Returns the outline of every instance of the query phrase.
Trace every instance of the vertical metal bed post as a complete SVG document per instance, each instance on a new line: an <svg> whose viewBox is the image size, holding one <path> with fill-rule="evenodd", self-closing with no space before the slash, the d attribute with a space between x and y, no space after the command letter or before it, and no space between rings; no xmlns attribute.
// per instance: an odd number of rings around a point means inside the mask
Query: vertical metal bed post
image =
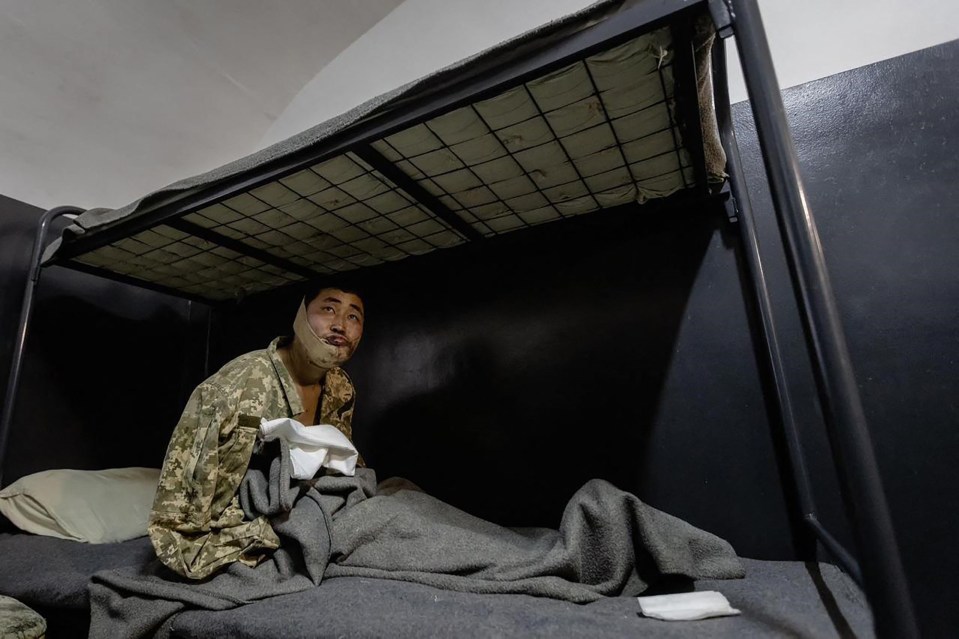
<svg viewBox="0 0 959 639"><path fill-rule="evenodd" d="M813 529L802 531L813 538L818 537L843 567L859 584L863 583L859 565L849 552L819 524L810 480L803 453L776 328L772 305L765 275L759 241L734 127L732 121L727 81L725 41L718 37L713 45L712 58L714 82L714 99L719 133L726 156L732 198L730 202L736 212L747 272L752 282L754 299L759 316L765 352L773 379L783 432L803 523ZM815 560L815 548L811 556L802 558L809 560Z"/></svg>
<svg viewBox="0 0 959 639"><path fill-rule="evenodd" d="M879 637L900 639L918 636L918 630L876 460L815 223L806 198L778 84L756 0L726 0L731 19L779 225L782 233L794 288L800 308L826 424L834 449L841 484L850 514L861 560L865 589L872 606Z"/></svg>
<svg viewBox="0 0 959 639"><path fill-rule="evenodd" d="M0 420L0 486L3 486L3 472L5 468L6 447L13 416L28 332L34 304L34 293L39 281L41 268L40 263L47 233L53 220L63 215L81 213L82 209L69 206L61 206L46 211L41 218L36 233L27 281L25 287L19 322L4 399L3 411Z"/></svg>

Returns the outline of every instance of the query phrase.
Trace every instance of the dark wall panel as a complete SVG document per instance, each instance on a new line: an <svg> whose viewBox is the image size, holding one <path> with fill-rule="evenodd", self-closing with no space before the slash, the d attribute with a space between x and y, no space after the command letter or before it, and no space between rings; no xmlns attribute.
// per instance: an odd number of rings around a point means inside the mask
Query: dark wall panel
<svg viewBox="0 0 959 639"><path fill-rule="evenodd" d="M0 195L0 370L4 375L2 383L6 383L6 374L10 364L24 288L29 266L36 226L42 211L34 207Z"/></svg>
<svg viewBox="0 0 959 639"><path fill-rule="evenodd" d="M604 213L542 227L466 248L445 251L354 276L367 301L367 334L349 368L359 393L354 433L358 447L382 476L404 475L434 494L473 513L506 524L556 526L568 497L586 480L599 476L638 494L652 504L729 538L746 556L792 557L791 539L733 251L721 232L722 211L682 208ZM217 316L218 363L243 351L264 346L275 333L287 332L299 299L293 294L252 299Z"/></svg>
<svg viewBox="0 0 959 639"><path fill-rule="evenodd" d="M159 467L168 439L190 390L203 376L208 307L55 266L43 271L28 341L20 389L4 463L4 485L28 473L53 468L97 468L140 465ZM3 340L2 378L5 387L35 229L42 210L4 197L0 201L0 246L3 302L0 317Z"/></svg>
<svg viewBox="0 0 959 639"><path fill-rule="evenodd" d="M955 576L959 571L959 556L953 545L959 533L959 485L955 463L959 456L959 329L959 118L959 40L786 90L785 100L812 208L818 222L824 248L910 582L926 636L953 636L959 624ZM782 257L766 184L757 178L748 183L760 221L779 317L788 342L796 396L803 399L799 406L808 446L818 495L833 527L845 526L824 440L805 357L799 351L802 333L794 315ZM746 169L754 176L762 175L762 162L746 103L736 111Z"/></svg>

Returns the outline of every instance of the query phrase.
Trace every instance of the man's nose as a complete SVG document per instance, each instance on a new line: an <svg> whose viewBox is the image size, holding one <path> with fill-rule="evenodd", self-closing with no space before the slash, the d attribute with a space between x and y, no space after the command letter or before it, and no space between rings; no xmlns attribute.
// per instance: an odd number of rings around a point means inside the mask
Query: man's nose
<svg viewBox="0 0 959 639"><path fill-rule="evenodd" d="M345 333L344 323L341 318L335 316L330 326L330 330L336 333Z"/></svg>

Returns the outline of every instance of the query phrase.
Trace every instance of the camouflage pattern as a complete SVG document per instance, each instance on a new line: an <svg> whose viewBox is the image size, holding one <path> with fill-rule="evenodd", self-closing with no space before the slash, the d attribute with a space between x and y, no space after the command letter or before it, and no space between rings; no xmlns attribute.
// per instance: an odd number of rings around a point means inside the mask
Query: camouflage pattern
<svg viewBox="0 0 959 639"><path fill-rule="evenodd" d="M13 598L0 595L0 639L35 639L42 638L46 631L46 621L42 616L24 604Z"/></svg>
<svg viewBox="0 0 959 639"><path fill-rule="evenodd" d="M148 526L148 532L158 557L167 567L179 574L194 579L203 579L234 560L253 566L264 558L266 551L279 547L279 539L266 519L245 520L237 495L255 445L261 418L295 417L305 411L294 381L276 351L288 342L289 338L276 338L267 349L246 354L235 359L197 387L191 396L173 433L165 458ZM332 424L352 440L351 423L356 393L347 374L340 367L328 371L320 401L317 423Z"/></svg>

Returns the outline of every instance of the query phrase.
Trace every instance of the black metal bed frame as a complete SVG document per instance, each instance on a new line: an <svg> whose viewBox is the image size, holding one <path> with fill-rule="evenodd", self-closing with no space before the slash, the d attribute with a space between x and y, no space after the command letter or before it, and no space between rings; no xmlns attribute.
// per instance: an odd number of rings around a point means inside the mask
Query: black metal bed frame
<svg viewBox="0 0 959 639"><path fill-rule="evenodd" d="M919 635L887 504L814 218L810 210L756 0L647 0L603 21L499 67L484 68L439 94L426 94L327 140L319 150L307 148L258 167L255 174L241 174L210 187L194 189L157 202L142 215L105 230L64 244L52 262L40 264L50 226L57 217L83 211L75 207L58 207L45 212L38 226L0 423L0 477L19 384L26 341L42 266L57 264L191 299L187 294L78 263L71 258L162 223L197 233L181 216L235 193L255 188L350 149L380 169L468 239L475 239L475 232L379 155L369 143L411 124L480 99L667 23L681 45L676 52L678 103L699 186L706 192L701 128L690 125L699 121L697 86L690 35L694 13L708 7L718 32L712 60L716 114L730 178L729 216L738 227L765 354L768 359L802 518L809 530L864 589L872 607L878 637L904 639ZM860 562L831 535L818 519L786 377L755 225L732 120L726 79L724 38L735 36L788 264L846 508L854 531ZM211 231L199 229L213 241L306 276L307 270Z"/></svg>

